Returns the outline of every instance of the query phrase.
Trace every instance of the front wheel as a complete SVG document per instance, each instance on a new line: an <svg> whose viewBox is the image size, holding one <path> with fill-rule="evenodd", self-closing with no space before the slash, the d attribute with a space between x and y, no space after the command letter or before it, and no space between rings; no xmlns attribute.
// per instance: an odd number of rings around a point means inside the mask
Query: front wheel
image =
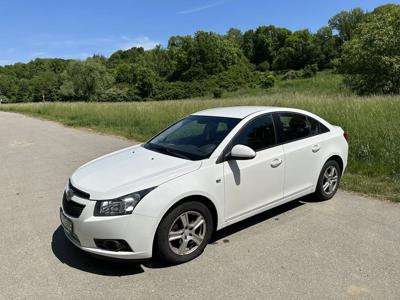
<svg viewBox="0 0 400 300"><path fill-rule="evenodd" d="M174 264L182 263L190 260L200 255L208 243L214 230L212 216L208 208L200 202L191 201L179 205L170 211L163 219L158 227L155 239L157 253L161 259L169 263Z"/></svg>
<svg viewBox="0 0 400 300"><path fill-rule="evenodd" d="M324 166L321 171L318 181L315 193L314 194L315 198L322 201L331 199L336 193L338 189L340 181L341 175L340 168L337 162L333 160L329 160Z"/></svg>

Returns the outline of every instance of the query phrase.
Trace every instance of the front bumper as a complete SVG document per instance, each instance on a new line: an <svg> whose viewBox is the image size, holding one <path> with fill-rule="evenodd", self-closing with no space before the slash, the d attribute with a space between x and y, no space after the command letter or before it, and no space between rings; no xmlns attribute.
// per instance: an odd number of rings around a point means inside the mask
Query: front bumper
<svg viewBox="0 0 400 300"><path fill-rule="evenodd" d="M75 218L65 213L64 207L61 212L72 222L72 233L69 233L64 227L64 231L67 237L74 245L83 250L97 255L123 259L144 259L152 257L153 241L158 223L155 218L138 214L134 212L130 215L101 217L94 217L93 212L96 201L82 199L75 196L71 200L85 206L79 217ZM95 243L94 239L100 239L125 240L133 251L110 251L98 248Z"/></svg>

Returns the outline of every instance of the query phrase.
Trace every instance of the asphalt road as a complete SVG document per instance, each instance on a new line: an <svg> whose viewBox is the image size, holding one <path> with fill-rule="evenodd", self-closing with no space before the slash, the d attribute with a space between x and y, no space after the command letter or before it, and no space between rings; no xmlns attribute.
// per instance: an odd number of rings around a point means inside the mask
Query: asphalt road
<svg viewBox="0 0 400 300"><path fill-rule="evenodd" d="M152 261L142 264L104 262L78 250L66 240L61 229L58 214L62 192L69 176L79 165L98 156L126 146L133 143L123 139L101 135L15 114L0 112L0 298L109 298L153 299L178 297L186 299L242 298L271 299L344 299L349 298L400 299L400 205L364 197L341 191L331 201L315 203L308 199L293 202L228 228L217 234L213 242L198 259L179 266L167 267Z"/></svg>

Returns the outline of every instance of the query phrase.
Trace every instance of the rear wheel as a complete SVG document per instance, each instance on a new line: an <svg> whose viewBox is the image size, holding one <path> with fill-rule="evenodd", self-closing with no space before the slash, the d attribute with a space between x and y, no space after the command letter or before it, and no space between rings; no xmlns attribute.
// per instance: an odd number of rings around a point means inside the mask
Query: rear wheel
<svg viewBox="0 0 400 300"><path fill-rule="evenodd" d="M200 255L208 243L214 230L212 216L207 206L199 202L191 201L179 205L170 211L162 220L157 230L156 237L156 250L161 259L169 263L174 264L182 263L190 260Z"/></svg>
<svg viewBox="0 0 400 300"><path fill-rule="evenodd" d="M321 171L317 185L316 190L314 194L315 198L319 200L327 200L332 198L336 193L338 189L340 181L341 175L340 168L337 162L333 160L329 160L324 166Z"/></svg>

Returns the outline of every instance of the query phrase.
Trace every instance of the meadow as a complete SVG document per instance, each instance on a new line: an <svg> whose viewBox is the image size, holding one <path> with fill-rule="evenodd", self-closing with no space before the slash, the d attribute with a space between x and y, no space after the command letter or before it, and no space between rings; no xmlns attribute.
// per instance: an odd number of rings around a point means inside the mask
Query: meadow
<svg viewBox="0 0 400 300"><path fill-rule="evenodd" d="M0 110L16 112L59 122L68 126L89 128L100 132L118 135L138 141L145 141L172 122L193 112L213 107L241 105L260 105L294 107L310 111L324 118L332 124L341 126L349 135L349 159L348 168L342 182L342 187L348 190L366 194L380 198L400 202L400 96L374 96L362 97L354 95L342 85L341 76L327 72L323 72L312 78L287 81L278 81L273 89L265 90L260 89L242 90L237 92L224 94L222 99L203 98L183 100L165 101L131 102L108 103L90 102L7 104L0 105Z"/></svg>

